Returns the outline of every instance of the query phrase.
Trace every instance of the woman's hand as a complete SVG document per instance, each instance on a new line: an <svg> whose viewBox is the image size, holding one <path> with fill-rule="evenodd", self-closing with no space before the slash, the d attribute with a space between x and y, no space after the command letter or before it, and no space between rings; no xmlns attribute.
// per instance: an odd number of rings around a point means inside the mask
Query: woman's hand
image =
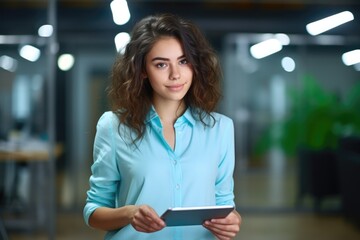
<svg viewBox="0 0 360 240"><path fill-rule="evenodd" d="M242 221L241 217L239 213L235 211L232 211L226 218L218 219L213 219L209 221L205 221L204 225L203 226L209 230L211 232L220 240L229 240L233 239L240 230L240 226Z"/></svg>
<svg viewBox="0 0 360 240"><path fill-rule="evenodd" d="M147 205L139 205L141 206L136 206L133 211L133 214L131 220L131 224L137 231L149 233L158 231L162 229L166 226L164 222L158 215L155 211L154 209Z"/></svg>

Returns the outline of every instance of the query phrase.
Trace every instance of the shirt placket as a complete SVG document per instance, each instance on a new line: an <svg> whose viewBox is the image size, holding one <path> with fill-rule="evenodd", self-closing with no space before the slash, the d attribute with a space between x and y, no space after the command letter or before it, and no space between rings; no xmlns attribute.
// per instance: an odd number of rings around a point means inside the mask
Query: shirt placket
<svg viewBox="0 0 360 240"><path fill-rule="evenodd" d="M173 178L174 188L173 192L174 196L174 206L178 207L183 205L182 204L182 169L180 159L178 155L175 153L178 151L171 151L170 156L172 162L173 172ZM178 140L179 135L181 134L177 127L175 125L175 132L176 140ZM181 145L180 141L175 141L176 147L174 148L178 149Z"/></svg>

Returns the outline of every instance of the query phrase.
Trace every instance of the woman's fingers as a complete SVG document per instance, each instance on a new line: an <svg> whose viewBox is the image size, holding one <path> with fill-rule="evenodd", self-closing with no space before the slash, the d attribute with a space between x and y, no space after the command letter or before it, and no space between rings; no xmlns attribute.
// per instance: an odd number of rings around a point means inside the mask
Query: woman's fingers
<svg viewBox="0 0 360 240"><path fill-rule="evenodd" d="M204 223L204 227L205 227L215 235L218 239L222 240L226 240L233 239L240 230L241 220L241 216L236 212L231 212L226 218L220 219L212 219L211 221L207 221Z"/></svg>
<svg viewBox="0 0 360 240"><path fill-rule="evenodd" d="M132 221L132 225L137 231L146 232L153 232L158 231L165 227L165 223L163 221L151 207L146 205L143 205L138 208L138 210L135 214Z"/></svg>

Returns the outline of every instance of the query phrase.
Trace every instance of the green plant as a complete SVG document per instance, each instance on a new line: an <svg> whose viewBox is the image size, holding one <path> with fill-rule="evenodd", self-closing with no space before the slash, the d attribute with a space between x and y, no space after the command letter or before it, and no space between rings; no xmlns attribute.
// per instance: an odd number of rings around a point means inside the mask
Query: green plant
<svg viewBox="0 0 360 240"><path fill-rule="evenodd" d="M336 149L339 137L351 134L356 135L360 133L360 83L353 87L343 100L334 93L326 90L311 76L305 76L302 80L301 88L293 88L289 90L289 98L291 106L289 113L283 120L270 126L258 140L255 145L255 153L259 155L274 147L279 147L289 156L295 156L300 147L303 147L311 150L332 149Z"/></svg>

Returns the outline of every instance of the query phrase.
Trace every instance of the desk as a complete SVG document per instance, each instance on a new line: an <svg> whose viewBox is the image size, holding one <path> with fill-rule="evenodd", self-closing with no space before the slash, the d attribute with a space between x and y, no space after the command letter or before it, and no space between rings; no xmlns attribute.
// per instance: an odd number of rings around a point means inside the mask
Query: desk
<svg viewBox="0 0 360 240"><path fill-rule="evenodd" d="M0 148L0 162L9 161L21 162L25 163L41 161L48 161L49 159L49 152L44 149L45 150L32 150L34 151L28 150L20 150L22 149L16 150L9 150L11 151L5 150L1 150ZM55 147L54 151L55 157L59 157L63 152L63 148L62 144L57 144Z"/></svg>
<svg viewBox="0 0 360 240"><path fill-rule="evenodd" d="M50 161L49 148L45 142L35 141L30 141L15 150L7 148L11 150L6 150L6 146L3 142L0 149L0 163L5 163L9 166L14 165L25 164L30 174L29 193L29 202L25 204L26 210L25 209L26 218L14 218L4 219L4 224L7 229L38 230L42 225L46 224L48 225L54 223L56 203L55 202L55 183L55 166L53 161ZM63 152L63 148L62 144L56 144L54 151L54 159L58 158ZM5 171L5 181L9 174L9 171ZM49 238L55 234L54 232L49 233ZM49 226L48 229L55 229ZM12 170L16 171L15 166ZM5 207L6 210L7 205Z"/></svg>

